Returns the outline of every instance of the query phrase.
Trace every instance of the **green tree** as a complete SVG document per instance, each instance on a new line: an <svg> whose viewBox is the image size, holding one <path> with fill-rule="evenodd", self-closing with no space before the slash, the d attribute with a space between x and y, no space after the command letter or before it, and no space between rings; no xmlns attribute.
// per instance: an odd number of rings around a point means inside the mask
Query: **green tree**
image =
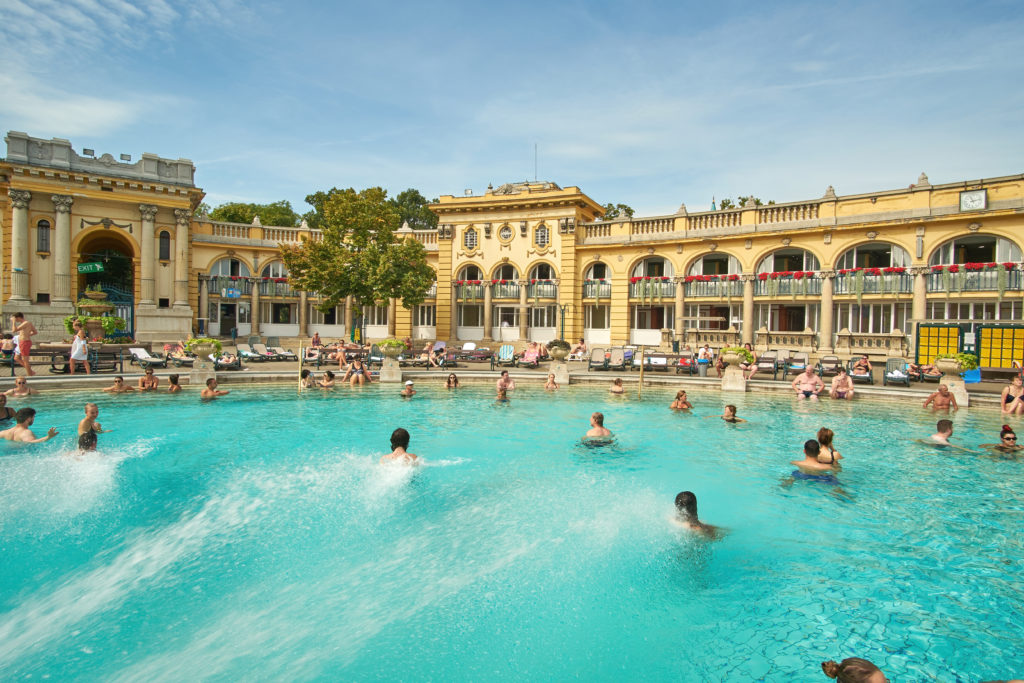
<svg viewBox="0 0 1024 683"><path fill-rule="evenodd" d="M741 207L745 206L748 200L752 200L756 206L761 206L766 205L760 198L755 197L752 195L750 196L739 196L737 200L738 205ZM775 205L775 200L768 200L767 205Z"/></svg>
<svg viewBox="0 0 1024 683"><path fill-rule="evenodd" d="M736 206L731 199L727 198L723 198L719 203L718 208L720 210L724 210L729 209L736 208Z"/></svg>
<svg viewBox="0 0 1024 683"><path fill-rule="evenodd" d="M282 255L293 283L304 290L318 293L325 298L320 307L325 311L337 305L348 296L353 296L358 305L367 306L396 296L408 310L422 303L435 278L434 271L427 262L425 247L413 237L398 241L394 233L401 225L401 213L382 188L376 187L362 190L332 188L329 192L318 192L306 198L314 207L313 216L307 215L307 222L323 231L323 240L315 242L307 240L298 245L282 245Z"/></svg>
<svg viewBox="0 0 1024 683"><path fill-rule="evenodd" d="M413 230L425 230L437 228L438 216L427 207L429 203L418 190L410 188L400 193L388 201L399 211L400 217L399 226L406 221ZM435 203L439 200L435 199L431 201Z"/></svg>
<svg viewBox="0 0 1024 683"><path fill-rule="evenodd" d="M201 202L196 208L193 215L197 218L204 215L208 215L212 210L209 204L205 202Z"/></svg>
<svg viewBox="0 0 1024 683"><path fill-rule="evenodd" d="M210 212L210 216L213 220L230 222L251 224L255 216L259 216L262 225L273 226L297 226L302 218L293 209L289 201L282 200L268 204L261 204L234 202L221 204Z"/></svg>
<svg viewBox="0 0 1024 683"><path fill-rule="evenodd" d="M627 205L621 203L617 204L608 203L603 207L604 211L602 219L606 221L623 218L631 218L634 214L634 209Z"/></svg>

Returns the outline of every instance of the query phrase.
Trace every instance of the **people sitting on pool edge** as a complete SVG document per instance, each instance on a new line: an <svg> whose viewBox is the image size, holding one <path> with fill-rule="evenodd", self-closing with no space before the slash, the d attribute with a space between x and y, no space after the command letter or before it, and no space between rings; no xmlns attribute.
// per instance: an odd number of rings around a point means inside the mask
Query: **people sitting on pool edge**
<svg viewBox="0 0 1024 683"><path fill-rule="evenodd" d="M621 377L614 379L610 388L609 387L609 392L613 394L624 394L624 389Z"/></svg>
<svg viewBox="0 0 1024 683"><path fill-rule="evenodd" d="M317 384L321 388L334 388L335 384L335 377L334 373L330 370L326 370L324 374Z"/></svg>
<svg viewBox="0 0 1024 683"><path fill-rule="evenodd" d="M800 400L804 399L817 400L820 393L824 388L824 384L821 379L817 376L813 368L809 364L803 372L795 378L791 385Z"/></svg>
<svg viewBox="0 0 1024 683"><path fill-rule="evenodd" d="M852 400L855 392L853 382L847 374L845 368L840 367L837 371L836 375L832 380L830 390L830 398L838 400Z"/></svg>
<svg viewBox="0 0 1024 683"><path fill-rule="evenodd" d="M842 683L888 683L888 679L880 669L868 660L857 658L847 658L838 663L832 660L820 663L823 673L830 678L836 679Z"/></svg>
<svg viewBox="0 0 1024 683"><path fill-rule="evenodd" d="M206 380L206 386L201 393L201 398L205 400L211 400L221 396L229 394L230 390L217 390L217 381L215 377L211 377Z"/></svg>
<svg viewBox="0 0 1024 683"><path fill-rule="evenodd" d="M416 390L414 388L414 384L413 380L406 380L404 386L404 387L400 393L401 396L408 398L410 398L416 394Z"/></svg>
<svg viewBox="0 0 1024 683"><path fill-rule="evenodd" d="M410 434L403 428L398 428L393 431L390 441L392 452L383 456L380 460L381 463L392 462L396 462L409 465L415 465L419 464L418 456L407 451L410 440Z"/></svg>
<svg viewBox="0 0 1024 683"><path fill-rule="evenodd" d="M955 398L948 388L946 384L940 384L937 391L928 396L923 405L924 408L928 408L931 403L933 410L944 410L948 411L951 406L954 411L958 410L958 406Z"/></svg>
<svg viewBox="0 0 1024 683"><path fill-rule="evenodd" d="M30 407L26 407L17 411L15 416L16 424L15 426L0 432L0 438L11 441L26 443L39 443L47 441L59 434L55 427L49 428L46 436L37 438L30 428L34 422L36 411Z"/></svg>
<svg viewBox="0 0 1024 683"><path fill-rule="evenodd" d="M684 491L677 494L675 499L676 515L673 521L680 526L700 534L710 539L717 539L721 534L721 530L717 527L702 522L698 516L696 495L689 491Z"/></svg>
<svg viewBox="0 0 1024 683"><path fill-rule="evenodd" d="M688 401L686 390L681 390L677 392L674 400L670 406L671 410L688 410L693 408L692 404Z"/></svg>
<svg viewBox="0 0 1024 683"><path fill-rule="evenodd" d="M1002 390L1000 404L1001 413L1005 415L1011 414L1024 415L1024 385L1020 376L1013 377L1009 385Z"/></svg>
<svg viewBox="0 0 1024 683"><path fill-rule="evenodd" d="M314 388L316 385L316 381L309 369L302 369L300 372L300 388Z"/></svg>
<svg viewBox="0 0 1024 683"><path fill-rule="evenodd" d="M727 404L724 409L721 419L726 422L731 423L743 423L748 422L744 419L738 418L736 414L737 410L736 406L732 404Z"/></svg>
<svg viewBox="0 0 1024 683"><path fill-rule="evenodd" d="M369 372L360 359L354 359L349 365L347 370L341 381L349 381L351 386L360 385L371 383Z"/></svg>
<svg viewBox="0 0 1024 683"><path fill-rule="evenodd" d="M590 424L591 428L586 432L586 437L590 438L597 437L608 437L612 436L612 432L604 427L604 415L600 412L593 412L590 418Z"/></svg>
<svg viewBox="0 0 1024 683"><path fill-rule="evenodd" d="M1024 450L1024 445L1017 445L1017 437L1013 429L1008 425L1004 424L1000 432L1000 443L996 444L981 444L980 447L1003 453L1009 453Z"/></svg>

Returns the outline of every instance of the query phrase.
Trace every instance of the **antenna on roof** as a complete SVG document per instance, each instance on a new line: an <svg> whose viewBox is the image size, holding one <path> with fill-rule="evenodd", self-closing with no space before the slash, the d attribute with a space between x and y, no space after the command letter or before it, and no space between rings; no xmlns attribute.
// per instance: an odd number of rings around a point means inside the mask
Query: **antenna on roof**
<svg viewBox="0 0 1024 683"><path fill-rule="evenodd" d="M536 142L535 144L535 182L537 182L538 176L537 170L538 166L538 151L537 153L538 147Z"/></svg>

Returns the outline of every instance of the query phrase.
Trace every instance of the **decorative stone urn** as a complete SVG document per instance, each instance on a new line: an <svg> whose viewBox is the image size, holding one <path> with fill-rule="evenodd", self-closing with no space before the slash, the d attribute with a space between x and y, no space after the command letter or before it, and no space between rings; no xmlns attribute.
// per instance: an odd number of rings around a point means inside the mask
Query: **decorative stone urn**
<svg viewBox="0 0 1024 683"><path fill-rule="evenodd" d="M549 354L552 359L557 362L563 362L568 355L569 351L567 349L560 347L553 347L549 349Z"/></svg>
<svg viewBox="0 0 1024 683"><path fill-rule="evenodd" d="M94 318L87 318L85 321L85 327L87 334L90 339L100 339L104 337L105 333L101 321Z"/></svg>
<svg viewBox="0 0 1024 683"><path fill-rule="evenodd" d="M83 293L86 298L99 301L106 300L108 296L107 292L99 291L85 291Z"/></svg>
<svg viewBox="0 0 1024 683"><path fill-rule="evenodd" d="M741 358L740 354L733 352L724 352L721 357L724 363L731 367L732 366L738 366L740 362Z"/></svg>
<svg viewBox="0 0 1024 683"><path fill-rule="evenodd" d="M961 371L961 366L960 361L954 358L941 358L935 360L935 366L945 375L959 375Z"/></svg>
<svg viewBox="0 0 1024 683"><path fill-rule="evenodd" d="M98 303L78 303L78 309L88 315L93 316L99 316L105 313L113 311L115 307L112 304L96 302Z"/></svg>
<svg viewBox="0 0 1024 683"><path fill-rule="evenodd" d="M400 347L392 346L385 346L380 348L385 358L396 359L406 350Z"/></svg>
<svg viewBox="0 0 1024 683"><path fill-rule="evenodd" d="M211 354L215 352L216 346L211 343L196 343L191 346L192 352L199 358L205 360Z"/></svg>

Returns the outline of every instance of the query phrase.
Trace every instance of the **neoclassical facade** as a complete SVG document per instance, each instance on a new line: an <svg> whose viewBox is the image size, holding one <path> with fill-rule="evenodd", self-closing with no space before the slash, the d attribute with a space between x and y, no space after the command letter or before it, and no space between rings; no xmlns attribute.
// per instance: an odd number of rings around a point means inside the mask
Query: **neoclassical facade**
<svg viewBox="0 0 1024 683"><path fill-rule="evenodd" d="M584 338L597 345L659 344L670 338L693 345L751 343L757 348L782 347L829 354L913 355L919 324L959 325L963 345L973 347L978 326L1018 324L1024 316L1024 174L933 185L924 174L907 187L840 197L830 186L818 199L690 213L683 205L672 215L602 221L600 204L575 187L562 188L551 182L510 183L477 195L443 196L431 207L440 218L437 230L415 231L404 226L399 234L422 243L438 276L424 303L410 310L393 300L358 310L350 301L324 312L316 296L291 288L279 245L323 238L310 228L232 224L191 217L204 193L194 186L192 163L146 155L134 164L77 155L63 139L45 141L10 132L7 158L0 164L3 247L4 311L23 310L37 320L60 321L84 287L107 276L77 273L78 264L108 262L129 302L136 336L160 341L194 330L215 335L306 337L317 331L324 338L349 337L356 326L371 340L391 336L493 344Z"/></svg>

